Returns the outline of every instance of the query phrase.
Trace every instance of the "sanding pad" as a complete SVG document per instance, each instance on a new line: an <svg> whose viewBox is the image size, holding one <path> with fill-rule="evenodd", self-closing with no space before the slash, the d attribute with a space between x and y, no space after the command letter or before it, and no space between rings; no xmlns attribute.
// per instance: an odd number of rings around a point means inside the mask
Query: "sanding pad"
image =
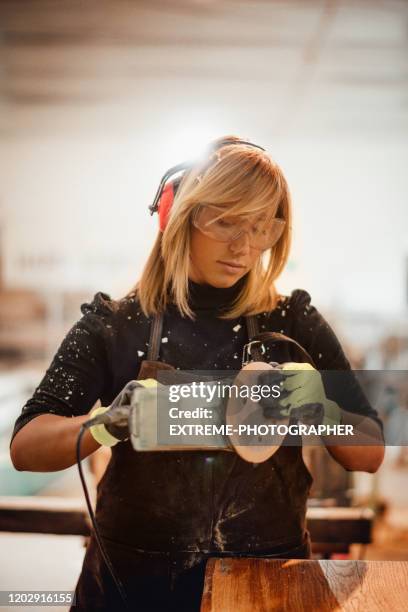
<svg viewBox="0 0 408 612"><path fill-rule="evenodd" d="M276 424L288 425L290 419L281 419L277 420L264 416L264 412L262 407L258 402L251 399L231 398L227 404L225 417L226 423L231 425L236 430L240 424L252 423L269 425ZM257 436L252 444L242 444L243 436L239 436L237 432L228 437L231 444L239 456L246 461L253 463L261 463L273 456L275 452L279 449L285 435L263 436ZM252 362L244 366L234 381L236 386L246 385L246 386L259 384L257 380L257 373L262 370L274 370L273 366L264 362ZM263 438L269 444L262 445ZM249 442L251 437L247 437Z"/></svg>

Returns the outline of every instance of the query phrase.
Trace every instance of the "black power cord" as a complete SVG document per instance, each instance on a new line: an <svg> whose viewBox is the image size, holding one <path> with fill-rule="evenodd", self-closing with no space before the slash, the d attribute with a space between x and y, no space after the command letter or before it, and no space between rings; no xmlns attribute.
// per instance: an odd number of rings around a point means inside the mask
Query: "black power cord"
<svg viewBox="0 0 408 612"><path fill-rule="evenodd" d="M85 432L88 428L88 423L86 426L82 425L78 435L76 446L76 456L79 474L84 493L89 515L92 523L96 540L103 558L121 597L125 609L128 610L130 609L124 587L118 576L116 575L112 564L106 551L101 538L94 514L89 496L89 494L82 468L80 450L82 439Z"/></svg>

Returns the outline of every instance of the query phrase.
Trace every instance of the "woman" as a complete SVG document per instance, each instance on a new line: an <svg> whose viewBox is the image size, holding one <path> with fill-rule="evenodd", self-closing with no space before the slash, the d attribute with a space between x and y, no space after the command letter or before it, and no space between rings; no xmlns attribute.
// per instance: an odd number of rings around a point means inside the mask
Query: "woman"
<svg viewBox="0 0 408 612"><path fill-rule="evenodd" d="M298 289L288 297L278 295L274 283L288 260L291 225L291 206L288 186L281 170L259 146L229 136L213 143L207 158L184 171L182 181L169 182L159 198L160 231L136 289L118 302L99 292L91 304L82 305L83 316L66 336L44 378L16 421L11 446L12 461L18 470L47 471L63 469L75 463L75 444L80 427L89 417L88 412L98 399L108 407L130 379L151 377L155 365L166 364L182 370L240 370L243 346L256 331L277 331L294 339L307 351L319 369L350 370L350 366L333 331L310 302L309 294ZM312 479L304 464L300 446L283 446L266 462L257 465L242 460L236 452L219 451L135 452L127 439L112 446L112 459L98 487L96 518L111 562L126 591L129 602L141 610L199 610L206 559L215 555L307 558L311 553L305 522L306 502ZM122 603L92 535L76 591L78 609L114 609ZM376 447L328 445L329 452L346 468L374 472L382 462L383 450L380 441ZM359 422L367 436L382 438L376 412L360 397L352 414L350 406L339 406L348 414L344 422ZM263 359L281 363L300 360L292 343L269 345ZM82 458L91 454L100 446L88 430L84 436Z"/></svg>

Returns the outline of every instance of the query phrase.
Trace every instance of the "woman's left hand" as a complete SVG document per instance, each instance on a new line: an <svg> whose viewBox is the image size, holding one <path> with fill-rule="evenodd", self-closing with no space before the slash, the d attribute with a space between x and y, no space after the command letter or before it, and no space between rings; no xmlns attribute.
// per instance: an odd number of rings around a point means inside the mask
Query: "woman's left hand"
<svg viewBox="0 0 408 612"><path fill-rule="evenodd" d="M341 415L341 410L337 403L327 398L320 372L308 363L300 363L288 362L283 364L280 369L286 374L282 386L284 393L280 403L287 411L287 416L298 416L307 415L307 407L313 405L320 405L323 410L322 418L318 420L325 425L336 425L340 423Z"/></svg>

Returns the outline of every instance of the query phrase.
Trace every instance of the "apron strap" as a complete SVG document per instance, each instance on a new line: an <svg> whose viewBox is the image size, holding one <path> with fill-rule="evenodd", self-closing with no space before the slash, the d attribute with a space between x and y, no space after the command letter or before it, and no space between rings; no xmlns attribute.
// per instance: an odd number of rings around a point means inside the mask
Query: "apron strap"
<svg viewBox="0 0 408 612"><path fill-rule="evenodd" d="M259 326L257 317L253 315L250 315L245 317L248 336L248 339L249 343L252 339L252 338L258 334L259 334Z"/></svg>
<svg viewBox="0 0 408 612"><path fill-rule="evenodd" d="M148 350L147 359L151 361L157 361L159 356L160 349L160 345L162 333L163 321L163 314L159 312L154 318L151 325L150 333L149 346Z"/></svg>

